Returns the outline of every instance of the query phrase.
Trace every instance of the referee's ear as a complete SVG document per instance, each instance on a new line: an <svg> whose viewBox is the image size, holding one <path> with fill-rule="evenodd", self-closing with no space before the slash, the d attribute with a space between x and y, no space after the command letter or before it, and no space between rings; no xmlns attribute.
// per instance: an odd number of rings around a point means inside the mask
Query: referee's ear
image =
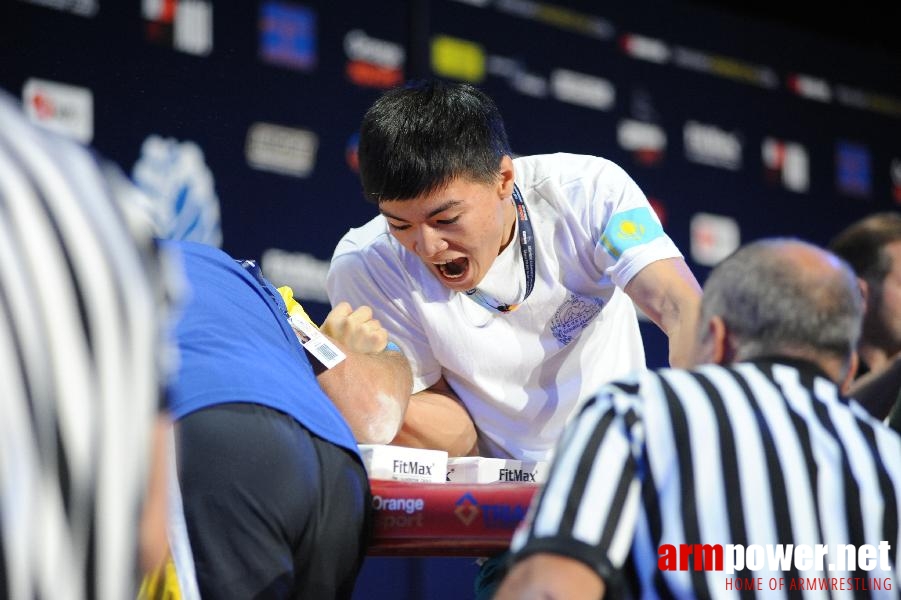
<svg viewBox="0 0 901 600"><path fill-rule="evenodd" d="M718 365L730 364L735 358L735 351L728 327L721 316L713 316L706 324L702 325L703 329L702 333L699 337L700 341L696 349L695 364L712 363Z"/></svg>
<svg viewBox="0 0 901 600"><path fill-rule="evenodd" d="M851 395L851 387L856 377L860 362L858 352L854 349L850 354L848 359L846 362L846 371L844 374L843 381L840 382L840 392L846 396Z"/></svg>

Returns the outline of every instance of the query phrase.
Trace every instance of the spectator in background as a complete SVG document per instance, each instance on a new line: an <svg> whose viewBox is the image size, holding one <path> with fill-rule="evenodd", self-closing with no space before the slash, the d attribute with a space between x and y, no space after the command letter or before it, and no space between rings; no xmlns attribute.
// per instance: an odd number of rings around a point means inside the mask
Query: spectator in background
<svg viewBox="0 0 901 600"><path fill-rule="evenodd" d="M309 323L298 324L311 339L304 347L291 325L284 297L265 279L252 261L239 262L213 246L184 241L164 243L182 256L189 292L176 332L181 359L172 411L176 420L176 460L186 526L201 598L240 599L350 598L368 541L371 489L356 443L388 443L399 430L411 389L410 369L400 352L387 348L388 336L368 308L337 304L325 319L321 332ZM347 358L332 365L340 350Z"/></svg>
<svg viewBox="0 0 901 600"><path fill-rule="evenodd" d="M29 125L13 97L0 92L0 386L0 598L49 600L59 598L117 600L135 597L138 588L136 556L142 556L141 566L148 571L160 564L166 553L165 439L170 425L166 414L167 362L172 358L166 336L171 285L167 264L156 248L149 225L133 212L137 205L119 197L133 193L123 175L75 143Z"/></svg>
<svg viewBox="0 0 901 600"><path fill-rule="evenodd" d="M881 419L888 418L891 426L901 433L901 214L894 212L884 212L871 215L847 227L830 241L830 249L849 263L856 273L866 299L866 308L863 320L863 328L858 350L861 360L859 375L852 388L853 395L876 416Z"/></svg>
<svg viewBox="0 0 901 600"><path fill-rule="evenodd" d="M736 598L735 578L762 578L766 597L800 596L797 578L836 578L853 597L898 597L901 500L901 438L841 392L854 376L863 302L852 270L831 253L798 240L772 239L750 243L717 266L705 281L699 328L695 371L664 369L615 382L601 388L565 433L547 482L513 540L514 563L496 598L500 600L627 597ZM712 556L683 559L671 553L696 544L774 547L778 544L829 544L826 559L801 572L794 561L783 571L766 563L761 570L713 571ZM837 544L871 545L881 553L872 571L861 563L842 569ZM770 578L781 579L785 586L771 592Z"/></svg>

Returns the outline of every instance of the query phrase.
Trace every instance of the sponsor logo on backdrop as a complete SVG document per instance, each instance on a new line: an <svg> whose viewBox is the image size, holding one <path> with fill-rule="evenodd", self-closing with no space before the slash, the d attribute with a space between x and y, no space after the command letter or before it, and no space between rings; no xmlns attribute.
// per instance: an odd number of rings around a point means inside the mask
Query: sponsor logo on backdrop
<svg viewBox="0 0 901 600"><path fill-rule="evenodd" d="M46 129L74 139L82 143L90 143L93 137L93 95L90 89L36 78L31 78L25 81L22 92L24 109L30 120Z"/></svg>
<svg viewBox="0 0 901 600"><path fill-rule="evenodd" d="M599 17L553 4L528 0L495 0L495 8L502 12L549 25L556 28L577 33L602 40L609 40L613 38L615 29L611 23Z"/></svg>
<svg viewBox="0 0 901 600"><path fill-rule="evenodd" d="M806 192L809 188L809 161L807 149L801 144L770 137L763 139L761 148L765 179L774 184L780 184L793 192Z"/></svg>
<svg viewBox="0 0 901 600"><path fill-rule="evenodd" d="M659 164L663 157L666 149L667 139L664 129L656 124L630 119L624 119L619 122L617 129L617 141L622 148L631 152L638 163L648 166Z"/></svg>
<svg viewBox="0 0 901 600"><path fill-rule="evenodd" d="M714 125L706 124L688 120L683 127L683 140L687 159L697 163L732 170L739 170L742 165L742 143L738 134L724 130Z"/></svg>
<svg viewBox="0 0 901 600"><path fill-rule="evenodd" d="M99 12L99 5L98 0L22 0L28 3L61 11L69 12L84 17L93 17Z"/></svg>
<svg viewBox="0 0 901 600"><path fill-rule="evenodd" d="M326 260L321 260L310 254L271 248L263 252L260 262L261 269L270 281L275 281L292 288L295 298L299 301L307 301L328 304L329 300L326 290L326 278L330 262Z"/></svg>
<svg viewBox="0 0 901 600"><path fill-rule="evenodd" d="M437 35L432 38L431 45L431 64L433 72L437 75L471 83L479 83L484 79L486 72L486 57L483 47L477 43L472 41L445 35Z"/></svg>
<svg viewBox="0 0 901 600"><path fill-rule="evenodd" d="M151 135L143 142L140 155L132 170L132 179L138 188L147 195L159 236L168 239L183 239L218 246L222 243L220 204L215 192L213 175L206 164L202 150L196 143Z"/></svg>
<svg viewBox="0 0 901 600"><path fill-rule="evenodd" d="M692 258L697 264L705 266L713 266L717 264L738 248L740 244L740 231L737 221L730 217L705 213L696 213L690 220L690 253Z"/></svg>
<svg viewBox="0 0 901 600"><path fill-rule="evenodd" d="M141 0L142 16L145 22L145 36L148 41L172 47L179 51L200 56L211 54L213 46L213 30L212 3L207 0Z"/></svg>
<svg viewBox="0 0 901 600"><path fill-rule="evenodd" d="M663 227L666 227L668 218L666 206L662 201L656 198L648 196L648 201L660 222Z"/></svg>
<svg viewBox="0 0 901 600"><path fill-rule="evenodd" d="M248 164L256 169L297 177L306 177L314 170L318 145L318 136L312 131L268 123L258 122L251 125L247 133L245 148L245 153Z"/></svg>
<svg viewBox="0 0 901 600"><path fill-rule="evenodd" d="M830 84L824 79L802 74L791 74L787 77L786 84L789 91L804 98L826 103L831 102L833 95Z"/></svg>
<svg viewBox="0 0 901 600"><path fill-rule="evenodd" d="M627 33L620 36L619 43L621 50L630 57L659 64L664 64L670 61L673 53L668 44L661 40L645 36L632 33Z"/></svg>
<svg viewBox="0 0 901 600"><path fill-rule="evenodd" d="M896 157L891 160L890 167L890 176L892 184L892 194L895 202L901 205L901 158Z"/></svg>
<svg viewBox="0 0 901 600"><path fill-rule="evenodd" d="M488 55L486 62L486 71L488 75L500 77L506 80L511 89L526 96L541 98L547 97L549 92L547 78L539 74L529 71L523 62L509 57L498 55Z"/></svg>
<svg viewBox="0 0 901 600"><path fill-rule="evenodd" d="M683 68L696 71L769 89L776 89L779 85L779 79L775 71L769 67L757 65L726 56L709 53L684 47L676 47L674 51L673 60L676 65Z"/></svg>
<svg viewBox="0 0 901 600"><path fill-rule="evenodd" d="M603 111L612 109L615 103L616 95L615 87L608 80L591 75L566 69L558 68L552 71L550 77L550 85L552 96L559 101Z"/></svg>
<svg viewBox="0 0 901 600"><path fill-rule="evenodd" d="M352 172L359 173L359 132L355 132L349 137L345 147L345 161Z"/></svg>
<svg viewBox="0 0 901 600"><path fill-rule="evenodd" d="M403 69L405 61L405 51L400 44L370 36L364 30L355 29L347 32L343 40L344 50L348 60L346 67L346 74L349 80L355 84L364 87L389 88L400 84L403 80Z"/></svg>
<svg viewBox="0 0 901 600"><path fill-rule="evenodd" d="M841 85L837 85L835 89L835 96L837 103L846 106L868 111L880 113L895 117L901 117L901 99L895 97Z"/></svg>
<svg viewBox="0 0 901 600"><path fill-rule="evenodd" d="M264 62L305 72L313 71L318 63L317 42L317 20L315 11L305 6L284 2L267 1L262 4L260 10L260 20L259 57Z"/></svg>
<svg viewBox="0 0 901 600"><path fill-rule="evenodd" d="M865 197L870 195L872 186L871 156L869 151L864 145L846 141L838 141L835 150L836 184L839 191L852 196Z"/></svg>

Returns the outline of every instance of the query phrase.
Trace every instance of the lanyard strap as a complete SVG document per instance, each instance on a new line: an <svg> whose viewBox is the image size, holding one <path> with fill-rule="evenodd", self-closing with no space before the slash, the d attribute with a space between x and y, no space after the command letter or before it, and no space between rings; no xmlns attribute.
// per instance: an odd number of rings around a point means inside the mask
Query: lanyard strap
<svg viewBox="0 0 901 600"><path fill-rule="evenodd" d="M515 304L503 304L481 290L475 288L465 291L466 295L487 309L501 313L511 312L517 309L530 294L534 286L536 269L535 258L535 246L533 232L528 212L518 187L514 183L513 194L513 200L515 204L519 226L519 240L526 280L526 291L522 302Z"/></svg>

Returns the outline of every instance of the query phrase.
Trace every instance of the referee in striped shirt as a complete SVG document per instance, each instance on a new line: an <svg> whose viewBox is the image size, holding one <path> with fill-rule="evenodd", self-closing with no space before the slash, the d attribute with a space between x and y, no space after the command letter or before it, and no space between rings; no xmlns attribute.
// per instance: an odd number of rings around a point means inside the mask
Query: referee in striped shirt
<svg viewBox="0 0 901 600"><path fill-rule="evenodd" d="M120 192L128 193L124 177L77 144L31 126L13 98L0 89L0 599L28 600L85 599L122 600L136 597L139 547L150 565L165 556L165 479L161 468L167 419L160 412L166 316L165 264L155 250L149 227L139 236L132 204L119 205Z"/></svg>
<svg viewBox="0 0 901 600"><path fill-rule="evenodd" d="M899 597L899 515L901 503L901 438L841 393L853 378L863 305L860 291L849 267L829 252L798 240L780 238L757 241L739 250L711 272L704 288L696 353L696 370L664 369L605 386L592 398L562 436L547 483L512 541L512 567L496 596L498 600L621 597L662 598L778 598Z"/></svg>

